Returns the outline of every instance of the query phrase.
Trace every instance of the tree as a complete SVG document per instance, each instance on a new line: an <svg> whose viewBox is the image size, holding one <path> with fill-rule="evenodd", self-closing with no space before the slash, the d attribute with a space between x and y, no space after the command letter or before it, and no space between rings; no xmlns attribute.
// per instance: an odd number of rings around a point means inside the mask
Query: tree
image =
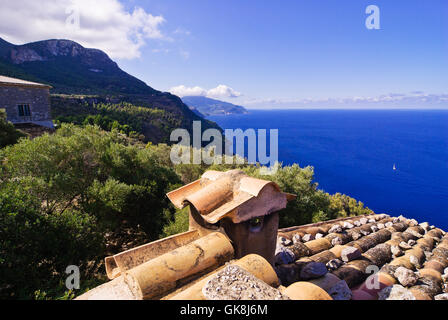
<svg viewBox="0 0 448 320"><path fill-rule="evenodd" d="M25 137L26 137L26 135L20 131L15 129L14 125L6 120L6 113L4 109L0 109L0 148L3 148L9 145L15 144L20 138Z"/></svg>
<svg viewBox="0 0 448 320"><path fill-rule="evenodd" d="M46 134L33 140L23 140L0 151L0 224L3 228L0 232L0 257L4 260L0 266L1 279L7 283L1 287L23 288L29 297L37 289L48 288L47 283L55 286L56 279L62 280L64 269L70 264L86 267L90 261L96 266L106 255L118 253L128 248L159 239L165 225L173 219L174 209L164 194L182 184L172 169L159 165L150 150L115 130L107 133L94 126L78 127L71 125L63 125L54 135ZM13 272L9 272L8 268L22 275L30 275L35 281L26 286L20 277L16 279Z"/></svg>

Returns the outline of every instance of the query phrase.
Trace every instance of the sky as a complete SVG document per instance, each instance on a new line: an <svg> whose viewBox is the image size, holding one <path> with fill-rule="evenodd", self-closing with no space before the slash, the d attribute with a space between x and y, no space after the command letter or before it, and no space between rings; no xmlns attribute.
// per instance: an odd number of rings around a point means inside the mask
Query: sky
<svg viewBox="0 0 448 320"><path fill-rule="evenodd" d="M203 0L2 0L0 4L0 37L17 44L53 38L67 38L78 42L85 46L102 49L127 72L141 79L155 89L181 95L202 95L254 108L448 108L448 0L344 0L284 0L280 1L236 0L219 1ZM370 17L375 19L370 21L380 29L368 29L365 22ZM378 15L365 11L372 4L378 9Z"/></svg>

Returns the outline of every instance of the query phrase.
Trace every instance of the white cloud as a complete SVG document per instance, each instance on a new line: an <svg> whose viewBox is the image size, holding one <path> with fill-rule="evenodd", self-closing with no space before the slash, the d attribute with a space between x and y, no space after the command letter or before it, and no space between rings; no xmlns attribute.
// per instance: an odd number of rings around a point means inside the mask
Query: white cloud
<svg viewBox="0 0 448 320"><path fill-rule="evenodd" d="M208 90L202 88L198 86L194 87L187 87L183 85L179 85L181 86L174 87L169 90L172 94L182 97L187 96L205 96L211 98L221 99L228 98L234 98L242 96L242 94L229 87L225 85L220 85L215 88Z"/></svg>
<svg viewBox="0 0 448 320"><path fill-rule="evenodd" d="M180 97L189 96L205 96L207 95L207 91L202 88L197 86L195 87L187 87L183 85L179 85L181 86L174 87L169 90L169 92Z"/></svg>
<svg viewBox="0 0 448 320"><path fill-rule="evenodd" d="M163 16L154 16L138 6L129 13L118 0L29 0L11 1L1 2L0 19L0 37L15 44L21 44L34 41L50 39L67 39L75 41L86 47L102 49L113 58L133 59L140 56L140 50L149 39L172 40L163 34L160 28L166 22Z"/></svg>
<svg viewBox="0 0 448 320"><path fill-rule="evenodd" d="M229 87L225 85L219 85L219 86L215 88L208 91L208 97L225 98L233 98L240 97L242 94Z"/></svg>
<svg viewBox="0 0 448 320"><path fill-rule="evenodd" d="M252 108L418 108L422 107L429 108L448 108L448 94L427 94L420 91L416 91L409 94L393 93L372 97L362 97L334 98L280 99L254 99L240 102L241 104L246 105Z"/></svg>
<svg viewBox="0 0 448 320"><path fill-rule="evenodd" d="M183 28L179 28L181 27L178 28L172 33L177 34L189 36L191 35L191 32L190 31Z"/></svg>

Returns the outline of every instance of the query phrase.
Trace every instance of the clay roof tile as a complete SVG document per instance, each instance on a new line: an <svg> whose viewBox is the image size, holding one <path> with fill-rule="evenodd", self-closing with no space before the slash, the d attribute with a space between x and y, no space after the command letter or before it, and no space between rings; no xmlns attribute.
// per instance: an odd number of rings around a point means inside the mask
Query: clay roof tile
<svg viewBox="0 0 448 320"><path fill-rule="evenodd" d="M214 224L228 216L235 223L239 223L259 216L263 216L282 209L286 207L286 202L295 198L295 195L282 193L278 185L273 182L249 177L239 170L233 170L228 172L208 171L200 179L181 188L167 194L168 197L176 207L181 208L190 205L209 223ZM249 201L257 198L257 203Z"/></svg>

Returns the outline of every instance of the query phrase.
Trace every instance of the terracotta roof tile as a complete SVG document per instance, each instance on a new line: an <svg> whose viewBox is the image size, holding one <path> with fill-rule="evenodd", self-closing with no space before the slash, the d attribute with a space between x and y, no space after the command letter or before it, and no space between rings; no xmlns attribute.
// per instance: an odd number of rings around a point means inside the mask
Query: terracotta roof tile
<svg viewBox="0 0 448 320"><path fill-rule="evenodd" d="M216 278L229 264L237 267L238 274L250 273L260 281L278 290L287 298L301 300L361 300L394 299L401 294L403 299L430 300L447 291L448 265L448 235L442 230L401 217L395 218L383 214L363 217L353 217L278 230L277 255L287 254L289 259L275 259L276 264L272 265L260 255L251 254L235 260L235 253L230 240L223 233L213 232L202 237L193 231L155 242L109 258L109 273L114 280L90 291L78 299L146 299L203 300L207 298L202 289L214 287L211 281L225 285L226 281ZM268 214L286 204L286 196L271 182L248 178L238 171L224 173L212 171L205 174L200 180L169 194L170 198L179 208L191 203L206 220L212 222L230 216L235 223L253 217L254 213L243 208L248 201L258 214ZM403 267L418 278L414 284L410 281L410 287L402 287L396 273L398 267ZM343 249L355 247L362 253L346 263L341 261ZM321 238L305 242L302 236L322 234ZM211 295L225 299L225 295L216 292ZM269 197L264 198L263 193L268 189ZM231 286L242 279L228 282ZM306 280L303 271L305 267L307 271ZM375 268L380 272L372 274ZM339 232L328 233L331 229Z"/></svg>
<svg viewBox="0 0 448 320"><path fill-rule="evenodd" d="M282 193L277 185L273 182L248 177L242 172L238 170L234 170L227 172L209 171L204 174L201 179L172 192L168 193L168 197L176 207L183 208L188 205L192 205L203 218L209 223L214 224L226 217L230 218L234 223L238 223L249 220L258 216L263 216L282 209L286 207L287 200L293 198L293 195Z"/></svg>

